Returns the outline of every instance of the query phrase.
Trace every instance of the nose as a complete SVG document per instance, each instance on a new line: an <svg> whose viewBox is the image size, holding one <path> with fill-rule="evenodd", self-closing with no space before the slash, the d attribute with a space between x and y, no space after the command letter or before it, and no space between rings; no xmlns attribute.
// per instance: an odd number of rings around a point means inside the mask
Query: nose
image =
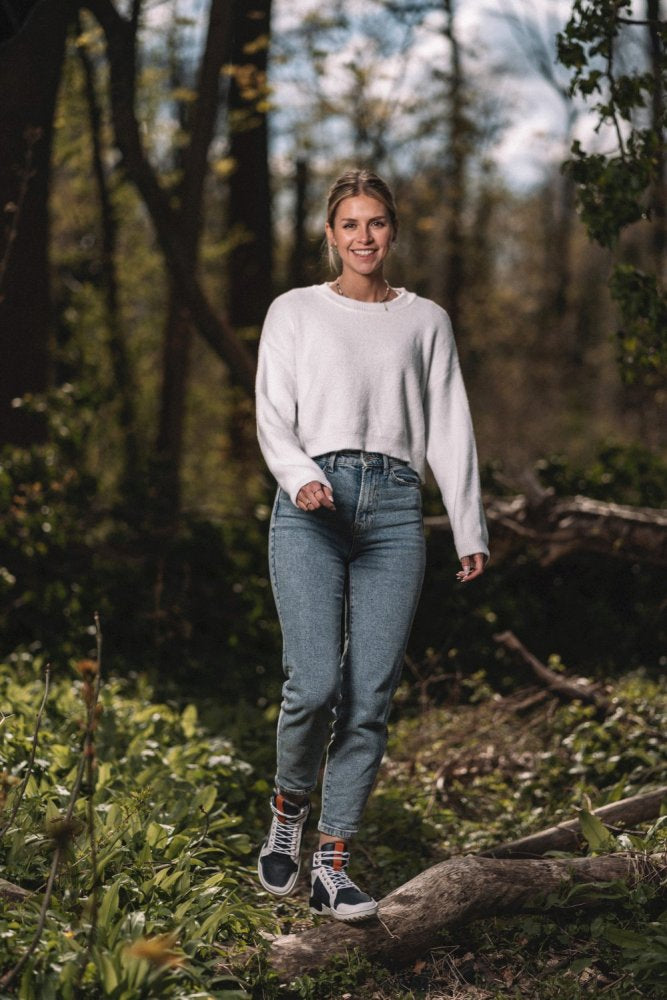
<svg viewBox="0 0 667 1000"><path fill-rule="evenodd" d="M368 228L359 233L359 241L363 243L367 243L372 242L373 237L371 232Z"/></svg>

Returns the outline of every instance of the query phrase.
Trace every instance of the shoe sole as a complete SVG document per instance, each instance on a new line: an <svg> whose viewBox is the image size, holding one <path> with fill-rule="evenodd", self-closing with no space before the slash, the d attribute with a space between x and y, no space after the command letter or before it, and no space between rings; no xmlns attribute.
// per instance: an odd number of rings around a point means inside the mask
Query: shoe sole
<svg viewBox="0 0 667 1000"><path fill-rule="evenodd" d="M378 909L377 902L372 909L368 909L361 912L346 914L341 914L324 904L320 910L310 905L310 912L317 916L330 916L334 919L339 921L352 923L361 921L377 915Z"/></svg>

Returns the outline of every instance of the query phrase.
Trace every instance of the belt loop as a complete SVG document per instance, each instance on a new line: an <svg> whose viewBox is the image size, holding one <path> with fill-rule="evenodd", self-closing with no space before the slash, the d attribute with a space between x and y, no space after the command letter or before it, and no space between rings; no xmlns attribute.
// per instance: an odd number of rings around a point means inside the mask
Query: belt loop
<svg viewBox="0 0 667 1000"><path fill-rule="evenodd" d="M389 471L390 467L389 456L383 452L382 458L383 456L383 471L386 476Z"/></svg>
<svg viewBox="0 0 667 1000"><path fill-rule="evenodd" d="M331 473L335 472L336 464L336 460L339 454L335 451L329 453L327 457L327 471Z"/></svg>

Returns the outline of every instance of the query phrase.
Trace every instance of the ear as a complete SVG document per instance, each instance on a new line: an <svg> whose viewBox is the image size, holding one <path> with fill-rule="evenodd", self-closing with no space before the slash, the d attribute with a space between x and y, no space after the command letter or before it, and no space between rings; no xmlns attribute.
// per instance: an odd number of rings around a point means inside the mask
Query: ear
<svg viewBox="0 0 667 1000"><path fill-rule="evenodd" d="M327 221L325 224L325 232L328 243L332 246L335 246L335 241L333 229Z"/></svg>

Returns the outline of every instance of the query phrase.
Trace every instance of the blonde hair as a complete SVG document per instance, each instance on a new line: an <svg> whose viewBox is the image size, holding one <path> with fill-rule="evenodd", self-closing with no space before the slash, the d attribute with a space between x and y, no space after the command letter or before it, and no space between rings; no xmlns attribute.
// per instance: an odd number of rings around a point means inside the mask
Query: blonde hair
<svg viewBox="0 0 667 1000"><path fill-rule="evenodd" d="M393 193L385 181L371 170L354 168L345 172L334 181L329 190L327 198L326 220L333 229L337 209L340 203L346 198L363 194L376 199L383 203L387 211L395 240L398 230L398 218ZM337 271L337 260L332 245L326 240L326 247L329 264L332 270Z"/></svg>

